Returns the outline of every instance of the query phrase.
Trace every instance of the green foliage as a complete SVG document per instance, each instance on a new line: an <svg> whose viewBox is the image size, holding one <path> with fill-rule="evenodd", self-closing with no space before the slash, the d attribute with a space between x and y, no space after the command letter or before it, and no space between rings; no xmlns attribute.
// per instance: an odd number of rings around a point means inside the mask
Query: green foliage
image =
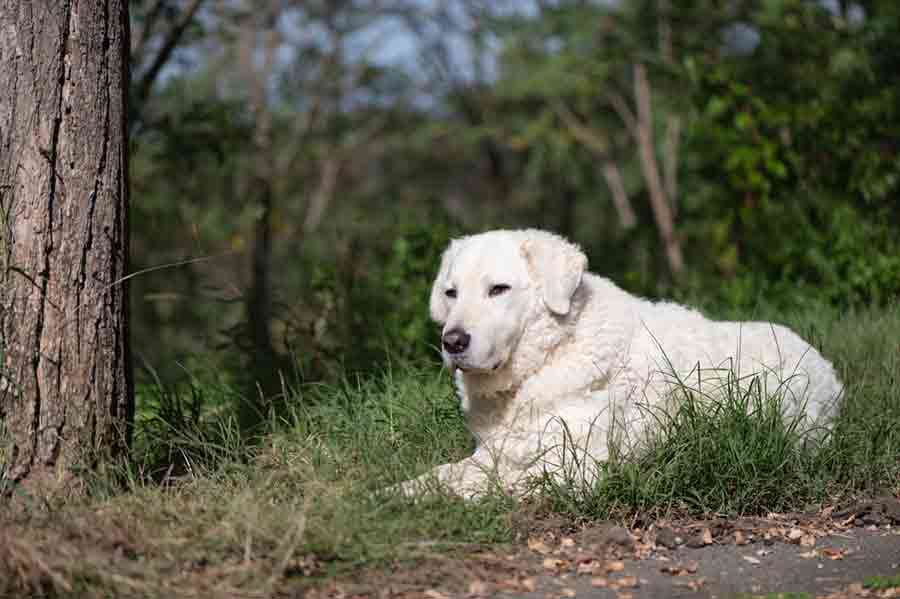
<svg viewBox="0 0 900 599"><path fill-rule="evenodd" d="M875 576L866 578L863 584L864 588L876 591L900 588L900 575L896 575L892 576Z"/></svg>
<svg viewBox="0 0 900 599"><path fill-rule="evenodd" d="M236 274L229 256L246 245L245 230L252 221L252 211L240 196L238 187L250 136L244 105L210 95L214 75L205 73L188 80L174 78L158 93L133 132L130 159L132 206L131 219L132 271L147 271L131 279L132 321L138 367L148 365L167 383L185 379L185 371L199 364L209 365L224 330L240 316L242 307L233 301ZM197 264L179 264L185 260L197 260Z"/></svg>
<svg viewBox="0 0 900 599"><path fill-rule="evenodd" d="M900 243L897 235L898 207L892 196L898 172L898 152L887 139L896 137L899 123L895 88L883 84L894 76L876 45L895 43L883 37L900 26L896 19L873 15L857 26L827 15L823 7L803 2L771 3L755 17L761 40L753 55L693 65L692 74L699 113L687 136L689 166L702 176L688 182L689 190L683 232L693 250L708 255L707 266L697 270L726 275L726 284L716 286L723 302L751 307L761 300L791 306L820 302L844 307L889 301L900 294ZM830 65L819 77L815 65Z"/></svg>
<svg viewBox="0 0 900 599"><path fill-rule="evenodd" d="M407 226L400 230L391 243L389 254L384 258L384 270L372 276L371 289L379 294L383 300L385 311L380 321L380 334L375 338L383 341L386 347L394 348L393 356L408 360L439 352L438 326L430 319L429 305L430 290L443 252L454 235L447 226L438 223L424 227L420 225ZM372 304L363 298L357 305L366 306Z"/></svg>
<svg viewBox="0 0 900 599"><path fill-rule="evenodd" d="M294 280L284 279L285 286L300 290L293 304L280 300L276 329L287 353L298 363L301 376L307 380L340 378L346 373L375 372L390 361L435 363L440 328L430 318L428 305L432 280L437 270L441 254L455 233L453 228L440 224L425 227L403 221L394 227L382 229L383 239L362 250L363 239L354 237L347 242L343 251L332 252L333 246L318 247L310 244L295 263Z"/></svg>
<svg viewBox="0 0 900 599"><path fill-rule="evenodd" d="M326 64L327 49L303 42L272 75L270 160L273 203L271 230L272 333L281 367L304 380L337 380L346 372L377 372L388 361L433 357L437 331L427 314L428 289L443 246L456 233L496 227L539 226L569 235L589 252L592 269L643 295L687 300L718 311L780 308L788 310L887 304L900 294L900 203L896 202L900 173L898 93L900 14L892 2L867 2L863 19L837 13L813 0L725 3L703 0L678 3L677 14L659 14L660 2L644 0L616 4L564 2L545 4L535 15L484 10L481 31L496 59L493 76L472 80L445 72L434 95L417 104L417 78L393 66L376 66L346 54L346 64ZM246 303L259 212L253 116L235 66L200 56L197 72L175 71L141 110L132 153L135 266L152 267L199 255L211 260L135 277L133 299L139 355L167 381L184 379L184 369L215 359L226 371L241 372L255 349L248 345ZM680 118L675 229L688 265L677 281L669 275L627 113L635 114L634 62L647 66L657 159L664 163L668 117ZM336 185L320 226L309 230L304 223L329 158L342 161ZM614 207L603 167L608 159L616 163L638 225L625 230ZM314 85L325 66L351 80L353 102L323 102L335 89ZM209 42L230 57L235 48L208 27ZM321 15L299 11L297 23L317 23ZM355 23L361 9L350 7L347 17ZM662 31L671 33L671 53L666 50ZM373 143L353 146L369 134Z"/></svg>

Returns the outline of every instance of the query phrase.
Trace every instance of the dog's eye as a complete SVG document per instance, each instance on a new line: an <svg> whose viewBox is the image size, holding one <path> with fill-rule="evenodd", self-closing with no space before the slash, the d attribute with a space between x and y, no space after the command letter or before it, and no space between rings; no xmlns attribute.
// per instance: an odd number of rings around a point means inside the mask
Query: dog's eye
<svg viewBox="0 0 900 599"><path fill-rule="evenodd" d="M505 293L510 290L510 286L506 284L497 284L490 287L489 292L489 297L495 297Z"/></svg>
<svg viewBox="0 0 900 599"><path fill-rule="evenodd" d="M445 296L452 299L457 297L457 291L454 287L449 289L445 290Z"/></svg>

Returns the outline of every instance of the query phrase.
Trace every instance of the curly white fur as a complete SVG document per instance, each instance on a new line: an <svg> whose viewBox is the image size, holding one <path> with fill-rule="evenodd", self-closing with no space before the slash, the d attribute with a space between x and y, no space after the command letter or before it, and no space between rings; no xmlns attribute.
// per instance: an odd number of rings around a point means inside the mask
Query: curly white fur
<svg viewBox="0 0 900 599"><path fill-rule="evenodd" d="M409 494L420 493L434 479L466 497L484 493L492 475L509 490L519 490L526 476L551 469L555 460L547 457L565 442L600 462L608 457L611 444L633 446L641 441L655 409L665 407L679 378L704 395L715 395L726 383L727 373L757 376L767 390L782 393L786 418L800 416L811 428L828 426L844 390L830 363L789 328L766 322L715 322L696 311L670 302L653 302L630 295L605 278L586 272L587 259L580 249L557 235L537 230L505 231L499 230L454 240L445 252L430 297L431 316L443 326L443 332L460 331L471 337L464 351L443 351L446 364L454 369L463 410L478 447L472 456L460 462L445 465L401 486Z"/></svg>

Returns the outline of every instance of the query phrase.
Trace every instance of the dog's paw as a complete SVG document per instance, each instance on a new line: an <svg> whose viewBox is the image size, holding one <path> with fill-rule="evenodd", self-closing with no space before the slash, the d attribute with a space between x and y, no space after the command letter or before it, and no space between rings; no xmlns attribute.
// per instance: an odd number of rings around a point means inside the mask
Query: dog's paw
<svg viewBox="0 0 900 599"><path fill-rule="evenodd" d="M427 485L423 477L419 477L377 489L374 494L380 499L393 498L401 498L414 501L420 499L428 494L430 489L433 489L434 485Z"/></svg>

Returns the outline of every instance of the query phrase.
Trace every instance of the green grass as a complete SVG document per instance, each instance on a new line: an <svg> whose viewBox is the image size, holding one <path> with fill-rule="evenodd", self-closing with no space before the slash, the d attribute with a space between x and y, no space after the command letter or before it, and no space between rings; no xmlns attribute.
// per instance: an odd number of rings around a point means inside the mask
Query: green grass
<svg viewBox="0 0 900 599"><path fill-rule="evenodd" d="M889 589L900 588L900 575L896 575L892 576L877 576L866 578L863 584L865 588L873 590L885 590Z"/></svg>
<svg viewBox="0 0 900 599"><path fill-rule="evenodd" d="M644 454L628 461L620 456L603 465L606 476L591 488L561 485L549 479L535 481L537 496L526 506L496 493L475 504L440 495L414 503L376 491L417 474L434 465L466 456L472 448L447 376L438 366L402 366L370 378L285 390L287 410L268 423L267 433L250 444L241 438L234 417L235 394L225 385L196 383L177 392L143 389L133 461L95 479L84 502L0 514L0 595L29 590L67 596L248 596L285 592L321 577L401 560L425 559L459 548L510 542L521 515L546 509L576 519L603 519L641 513L739 514L794 509L857 495L900 490L900 308L837 316L821 313L788 322L833 359L849 391L833 435L820 444L806 443L800 430L776 417L779 397L742 383L717 403L686 398L679 409L660 415L660 431Z"/></svg>

